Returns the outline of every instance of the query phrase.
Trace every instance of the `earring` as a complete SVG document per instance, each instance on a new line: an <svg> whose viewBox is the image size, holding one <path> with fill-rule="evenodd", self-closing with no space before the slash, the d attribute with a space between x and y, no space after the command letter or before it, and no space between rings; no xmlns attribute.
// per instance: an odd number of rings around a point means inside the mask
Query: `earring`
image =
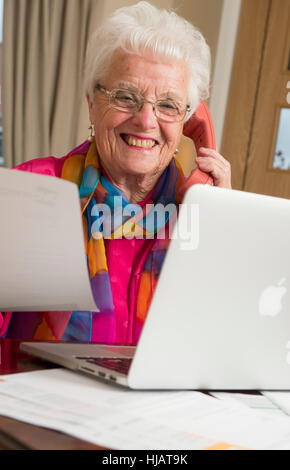
<svg viewBox="0 0 290 470"><path fill-rule="evenodd" d="M95 133L94 129L94 125L91 123L88 129L89 129L89 133L88 140L89 142L93 142L94 141Z"/></svg>
<svg viewBox="0 0 290 470"><path fill-rule="evenodd" d="M179 153L179 149L177 148L176 147L175 154L178 154Z"/></svg>

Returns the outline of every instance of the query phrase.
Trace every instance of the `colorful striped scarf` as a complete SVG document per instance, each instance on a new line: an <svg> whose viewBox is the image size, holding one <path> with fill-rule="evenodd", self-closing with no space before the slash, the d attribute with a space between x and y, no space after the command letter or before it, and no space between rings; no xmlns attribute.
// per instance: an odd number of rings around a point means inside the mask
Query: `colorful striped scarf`
<svg viewBox="0 0 290 470"><path fill-rule="evenodd" d="M106 176L102 175L95 143L92 143L86 155L73 154L65 162L62 172L62 178L75 182L79 187L79 192L83 209L83 223L85 234L87 260L92 290L95 300L100 312L93 315L105 315L111 318L109 324L112 329L114 322L114 309L104 243L104 238L113 239L132 236L147 238L156 238L153 248L146 262L142 272L136 303L137 307L136 316L137 328L142 327L145 319L169 243L169 233L166 227L170 217L174 218L176 211L172 210L180 201L176 200L176 195L180 187L184 182L184 175L174 157L159 179L144 209L137 205L132 205L123 191L114 185ZM155 216L157 204L161 208L168 207L169 211L164 214L164 218ZM111 209L100 218L99 206Z"/></svg>

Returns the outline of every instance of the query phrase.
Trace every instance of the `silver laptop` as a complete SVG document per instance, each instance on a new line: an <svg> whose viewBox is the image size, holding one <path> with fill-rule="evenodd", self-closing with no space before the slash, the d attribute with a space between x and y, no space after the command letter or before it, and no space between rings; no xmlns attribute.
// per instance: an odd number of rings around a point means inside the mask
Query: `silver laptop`
<svg viewBox="0 0 290 470"><path fill-rule="evenodd" d="M196 389L265 390L290 389L290 214L290 200L195 184L187 193L174 228L170 245L140 339L136 348L86 344L22 343L23 350L39 357L78 371L135 389Z"/></svg>

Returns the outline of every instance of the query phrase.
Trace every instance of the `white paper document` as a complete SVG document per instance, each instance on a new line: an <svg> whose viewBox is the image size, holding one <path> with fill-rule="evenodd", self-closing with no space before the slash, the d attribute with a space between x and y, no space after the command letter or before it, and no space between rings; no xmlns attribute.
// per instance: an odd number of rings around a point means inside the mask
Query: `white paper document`
<svg viewBox="0 0 290 470"><path fill-rule="evenodd" d="M124 450L151 449L290 449L290 421L288 417L259 412L241 405L230 399L217 399L199 392L189 391L135 391L99 382L91 378L63 369L48 370L11 375L0 377L0 414L30 423L61 431L79 438L108 448Z"/></svg>
<svg viewBox="0 0 290 470"><path fill-rule="evenodd" d="M219 399L233 400L241 405L241 406L250 408L257 411L261 411L263 413L269 413L282 416L286 416L284 412L279 406L274 403L266 396L259 394L242 393L234 392L216 392L210 394Z"/></svg>
<svg viewBox="0 0 290 470"><path fill-rule="evenodd" d="M282 409L285 414L290 415L290 392L286 391L280 391L278 392L263 392L263 395L269 399L272 403Z"/></svg>
<svg viewBox="0 0 290 470"><path fill-rule="evenodd" d="M15 311L64 311L79 310L98 311L92 295L86 261L79 195L77 185L58 178L12 170L0 169L0 218L1 222L0 239L0 312Z"/></svg>

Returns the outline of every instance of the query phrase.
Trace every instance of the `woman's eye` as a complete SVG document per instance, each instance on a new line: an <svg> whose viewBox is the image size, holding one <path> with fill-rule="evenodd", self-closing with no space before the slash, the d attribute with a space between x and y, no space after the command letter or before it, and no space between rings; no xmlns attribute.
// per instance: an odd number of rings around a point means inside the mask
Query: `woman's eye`
<svg viewBox="0 0 290 470"><path fill-rule="evenodd" d="M161 101L163 102L159 102L158 105L160 108L165 109L176 110L178 109L176 104L170 101L163 101L165 102Z"/></svg>
<svg viewBox="0 0 290 470"><path fill-rule="evenodd" d="M135 103L136 103L136 99L133 95L129 94L121 93L123 94L120 94L116 95L116 99L120 101L130 103L128 104Z"/></svg>
<svg viewBox="0 0 290 470"><path fill-rule="evenodd" d="M178 115L180 112L178 107L177 104L171 101L162 101L158 103L158 105L157 109L158 109L160 113L167 115L174 116Z"/></svg>

